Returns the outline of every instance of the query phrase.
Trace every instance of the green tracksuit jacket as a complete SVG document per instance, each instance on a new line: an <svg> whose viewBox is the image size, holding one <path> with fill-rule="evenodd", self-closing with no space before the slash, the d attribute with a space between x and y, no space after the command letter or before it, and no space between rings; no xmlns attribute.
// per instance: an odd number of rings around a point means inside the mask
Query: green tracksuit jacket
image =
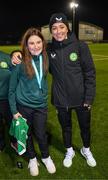
<svg viewBox="0 0 108 180"><path fill-rule="evenodd" d="M17 107L17 103L22 104L20 105L26 106L32 108L43 108L47 107L48 91L47 83L46 78L46 77L43 72L43 75L41 83L42 88L40 90L37 80L36 75L32 76L34 77L30 79L27 75L24 69L24 65L22 63L14 67L14 69L12 72L11 78L10 80L9 97L9 101L12 113L12 114L16 114L18 112ZM39 73L39 61L37 57L33 57L34 61Z"/></svg>
<svg viewBox="0 0 108 180"><path fill-rule="evenodd" d="M3 100L8 99L9 82L10 78L12 65L11 66L10 56L7 54L1 51L0 52L0 100Z"/></svg>

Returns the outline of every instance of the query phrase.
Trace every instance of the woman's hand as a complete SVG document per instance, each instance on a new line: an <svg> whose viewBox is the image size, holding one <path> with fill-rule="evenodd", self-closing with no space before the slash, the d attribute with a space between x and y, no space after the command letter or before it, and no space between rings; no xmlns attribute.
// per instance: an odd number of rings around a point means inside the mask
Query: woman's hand
<svg viewBox="0 0 108 180"><path fill-rule="evenodd" d="M21 63L22 55L20 52L15 52L12 54L11 61L13 65L20 64Z"/></svg>
<svg viewBox="0 0 108 180"><path fill-rule="evenodd" d="M13 118L17 120L19 118L17 117L22 117L22 116L19 112L15 114L14 113Z"/></svg>

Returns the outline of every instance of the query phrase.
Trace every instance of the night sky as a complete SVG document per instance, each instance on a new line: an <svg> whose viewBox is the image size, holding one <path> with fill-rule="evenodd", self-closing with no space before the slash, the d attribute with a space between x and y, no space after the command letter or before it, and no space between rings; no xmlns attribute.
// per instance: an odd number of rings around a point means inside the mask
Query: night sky
<svg viewBox="0 0 108 180"><path fill-rule="evenodd" d="M11 2L13 1L1 1L0 4L0 39L13 38L15 38L20 39L22 35L25 31L28 28L32 26L38 27L49 23L49 19L52 13L58 12L62 12L66 14L69 20L73 19L72 18L72 11L69 7L69 2L70 4L71 0L39 0L31 1L33 0L22 1L18 0L18 1ZM108 39L108 22L107 17L108 19L108 13L107 0L98 1L96 0L76 0L76 2L80 4L76 11L76 20L79 21L83 21L94 24L103 28L104 30L104 39Z"/></svg>

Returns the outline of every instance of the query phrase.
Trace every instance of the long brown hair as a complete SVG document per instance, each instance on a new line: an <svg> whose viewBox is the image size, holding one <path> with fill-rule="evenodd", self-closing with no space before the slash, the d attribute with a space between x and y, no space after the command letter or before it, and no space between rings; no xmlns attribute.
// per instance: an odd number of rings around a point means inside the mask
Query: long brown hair
<svg viewBox="0 0 108 180"><path fill-rule="evenodd" d="M31 60L32 60L32 56L28 49L27 42L28 44L28 38L29 40L30 36L35 35L41 38L41 39L43 43L43 51L42 49L43 63L44 73L45 75L48 71L48 58L46 50L46 43L44 38L41 32L39 32L41 31L37 29L32 27L33 28L29 28L25 33L22 38L21 46L22 48L22 61L25 67L26 72L29 77L32 78L35 73L33 68Z"/></svg>

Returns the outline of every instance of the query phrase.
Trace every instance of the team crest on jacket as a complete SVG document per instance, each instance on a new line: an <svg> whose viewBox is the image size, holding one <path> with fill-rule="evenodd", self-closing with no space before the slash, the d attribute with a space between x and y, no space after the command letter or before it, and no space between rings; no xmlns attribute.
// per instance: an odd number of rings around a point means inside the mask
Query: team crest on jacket
<svg viewBox="0 0 108 180"><path fill-rule="evenodd" d="M51 53L51 57L54 58L55 58L56 54L57 53Z"/></svg>
<svg viewBox="0 0 108 180"><path fill-rule="evenodd" d="M0 67L3 68L7 68L8 66L9 65L5 62L4 61L0 62Z"/></svg>
<svg viewBox="0 0 108 180"><path fill-rule="evenodd" d="M75 61L79 58L78 57L77 53L74 53L74 52L69 55L71 56L69 56L71 61Z"/></svg>

